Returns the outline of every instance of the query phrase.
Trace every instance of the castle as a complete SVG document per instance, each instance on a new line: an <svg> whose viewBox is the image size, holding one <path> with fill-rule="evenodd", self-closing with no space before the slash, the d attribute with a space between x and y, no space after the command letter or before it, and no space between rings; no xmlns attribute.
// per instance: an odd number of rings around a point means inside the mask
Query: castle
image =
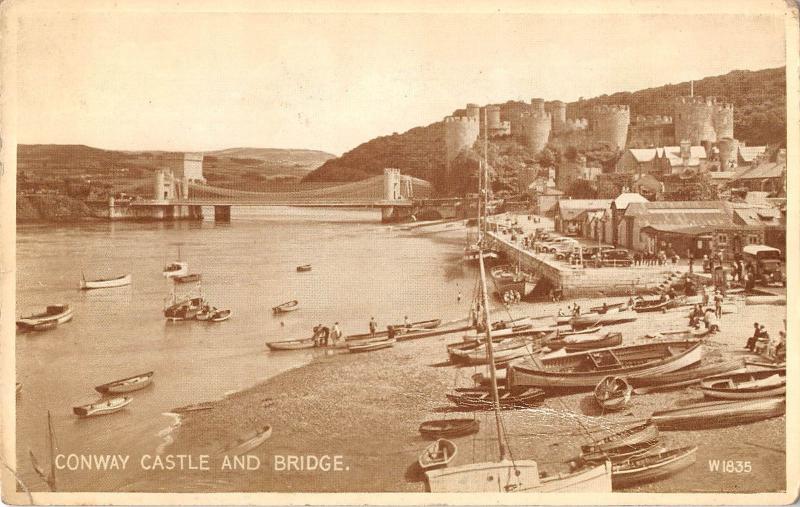
<svg viewBox="0 0 800 507"><path fill-rule="evenodd" d="M580 149L587 149L602 144L618 150L634 147L657 147L674 145L688 140L692 146L719 144L725 147L719 151L734 152L733 105L719 102L713 97L706 98L692 96L675 98L670 105L672 116L661 115L632 117L629 105L599 105L586 112L578 102L577 109L588 117L567 118L567 104L558 100L547 102L540 98L532 98L529 104L517 102L481 107L475 104L469 104L444 119L445 158L449 170L450 162L461 152L471 147L486 127L489 139L510 138L538 154L549 144L563 151L570 146Z"/></svg>

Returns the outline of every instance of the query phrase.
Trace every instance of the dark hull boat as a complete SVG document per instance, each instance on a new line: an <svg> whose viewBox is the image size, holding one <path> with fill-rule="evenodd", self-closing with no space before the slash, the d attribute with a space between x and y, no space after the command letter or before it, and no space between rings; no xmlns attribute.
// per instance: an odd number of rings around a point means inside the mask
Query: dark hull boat
<svg viewBox="0 0 800 507"><path fill-rule="evenodd" d="M739 400L774 397L785 394L786 388L786 372L784 368L730 374L717 376L704 379L701 383L701 388L705 397L715 399Z"/></svg>
<svg viewBox="0 0 800 507"><path fill-rule="evenodd" d="M669 450L661 453L633 458L612 467L612 484L614 488L626 487L659 480L674 474L690 466L696 462L696 456L697 446Z"/></svg>
<svg viewBox="0 0 800 507"><path fill-rule="evenodd" d="M297 266L296 271L299 272L308 272L312 270L312 266L310 264L306 264L306 265Z"/></svg>
<svg viewBox="0 0 800 507"><path fill-rule="evenodd" d="M545 393L538 389L525 389L512 392L501 388L498 390L499 400L499 405L501 409L526 408L540 405L544 401ZM459 406L465 408L487 410L493 409L493 401L491 392L484 390L474 390L476 391L458 392L446 395L449 400Z"/></svg>
<svg viewBox="0 0 800 507"><path fill-rule="evenodd" d="M426 421L419 426L419 432L424 436L431 439L462 437L479 432L480 424L478 420L470 418L458 418L456 419L446 419Z"/></svg>
<svg viewBox="0 0 800 507"><path fill-rule="evenodd" d="M648 422L630 427L620 431L610 434L591 444L586 444L581 447L583 460L591 461L604 460L606 455L618 454L622 454L636 451L644 446L651 447L659 440L659 432L657 427L653 424Z"/></svg>
<svg viewBox="0 0 800 507"><path fill-rule="evenodd" d="M703 429L730 426L754 422L783 415L786 407L785 398L781 397L739 401L727 401L699 403L676 409L653 412L650 421L663 430Z"/></svg>
<svg viewBox="0 0 800 507"><path fill-rule="evenodd" d="M539 280L538 278L517 271L507 265L493 267L490 272L500 300L508 303L524 299L533 292Z"/></svg>
<svg viewBox="0 0 800 507"><path fill-rule="evenodd" d="M174 321L182 321L194 319L199 312L203 309L206 304L202 297L196 297L171 305L164 310L164 315L167 320Z"/></svg>
<svg viewBox="0 0 800 507"><path fill-rule="evenodd" d="M154 373L155 372L151 371L146 373L133 376L96 386L95 385L95 390L102 394L115 394L131 392L145 388L151 384Z"/></svg>
<svg viewBox="0 0 800 507"><path fill-rule="evenodd" d="M173 277L174 283L186 283L199 282L201 279L201 274L196 273L190 274L183 276L179 276Z"/></svg>
<svg viewBox="0 0 800 507"><path fill-rule="evenodd" d="M682 305L682 304L678 299L667 299L663 300L636 300L632 308L636 313L657 312L663 312L669 309L675 308Z"/></svg>
<svg viewBox="0 0 800 507"><path fill-rule="evenodd" d="M629 379L639 376L650 376L670 373L690 366L700 361L703 355L702 342L687 340L643 344L609 348L542 359L533 358L524 362L509 365L507 375L507 385L511 387L537 387L549 389L592 389L605 377L611 374Z"/></svg>
<svg viewBox="0 0 800 507"><path fill-rule="evenodd" d="M607 459L613 464L621 463L631 458L641 456L650 453L661 441L657 439L655 439L637 444L602 452L586 454L580 457L585 462L601 462Z"/></svg>
<svg viewBox="0 0 800 507"><path fill-rule="evenodd" d="M421 321L409 323L408 325L404 324L395 325L393 326L397 331L402 330L407 332L411 332L419 330L430 329L438 328L441 324L441 319L430 319L432 320Z"/></svg>

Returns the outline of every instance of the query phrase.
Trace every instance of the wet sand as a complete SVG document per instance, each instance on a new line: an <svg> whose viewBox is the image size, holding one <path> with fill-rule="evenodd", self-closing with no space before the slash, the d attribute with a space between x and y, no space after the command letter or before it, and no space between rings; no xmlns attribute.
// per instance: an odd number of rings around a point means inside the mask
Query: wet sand
<svg viewBox="0 0 800 507"><path fill-rule="evenodd" d="M220 462L212 462L211 471L147 472L124 489L134 491L298 491L313 492L356 491L423 492L426 486L414 463L427 443L416 430L425 419L475 416L482 425L477 435L455 439L459 451L452 465L497 458L494 417L491 412L468 413L455 411L444 396L450 389L472 385L471 375L483 368L436 365L447 360L445 344L460 340L460 334L397 343L394 348L360 354L317 350L311 363L279 375L263 383L214 403L214 409L187 414L173 436L176 442L165 449L168 454L212 454L263 423L273 425L272 438L251 453L260 459L260 468L250 471L222 471ZM785 484L785 416L751 424L726 428L662 433L662 444L669 448L698 444L697 462L692 467L665 480L638 487L630 491L653 492L755 492L782 491ZM699 389L691 387L669 392L635 396L631 408L619 413L601 415L589 392L549 398L540 408L502 412L514 459L536 459L543 470L561 469L566 461L578 455L580 444L589 441L586 431L610 430L645 419L654 411L703 400ZM765 324L772 334L783 328L784 306L748 306L740 305L736 314L722 316L722 332L707 340L705 356L746 357L743 347L755 321ZM638 321L610 328L621 331L627 344L646 333L685 328L685 310L641 315ZM340 456L342 471L275 470L284 456L310 456L326 461L324 456ZM752 472L739 474L710 471L709 460L750 460ZM513 307L513 315L554 315L558 304L523 304Z"/></svg>

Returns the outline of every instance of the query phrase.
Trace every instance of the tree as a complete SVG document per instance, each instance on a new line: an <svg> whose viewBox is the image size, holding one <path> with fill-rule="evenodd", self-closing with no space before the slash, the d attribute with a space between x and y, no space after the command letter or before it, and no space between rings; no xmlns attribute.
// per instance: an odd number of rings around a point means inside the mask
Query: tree
<svg viewBox="0 0 800 507"><path fill-rule="evenodd" d="M582 179L576 179L565 192L567 196L577 199L590 199L597 198L597 191L588 180Z"/></svg>

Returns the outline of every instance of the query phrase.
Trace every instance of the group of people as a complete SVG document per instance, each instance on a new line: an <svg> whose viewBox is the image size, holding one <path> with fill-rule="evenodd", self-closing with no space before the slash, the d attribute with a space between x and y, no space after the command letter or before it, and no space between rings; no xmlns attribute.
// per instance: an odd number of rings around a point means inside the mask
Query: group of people
<svg viewBox="0 0 800 507"><path fill-rule="evenodd" d="M778 362L785 361L786 347L786 335L784 331L780 331L777 339L773 340L770 336L764 325L756 322L754 325L754 334L748 339L744 348L751 352L767 356Z"/></svg>
<svg viewBox="0 0 800 507"><path fill-rule="evenodd" d="M696 304L689 313L689 326L695 329L699 329L701 320L704 324L705 328L711 333L715 333L720 331L719 316L716 310L711 308L707 308L704 310L701 304Z"/></svg>
<svg viewBox="0 0 800 507"><path fill-rule="evenodd" d="M315 346L322 347L335 346L338 342L342 340L343 335L340 327L339 322L335 322L332 328L319 324L313 328L313 335Z"/></svg>

